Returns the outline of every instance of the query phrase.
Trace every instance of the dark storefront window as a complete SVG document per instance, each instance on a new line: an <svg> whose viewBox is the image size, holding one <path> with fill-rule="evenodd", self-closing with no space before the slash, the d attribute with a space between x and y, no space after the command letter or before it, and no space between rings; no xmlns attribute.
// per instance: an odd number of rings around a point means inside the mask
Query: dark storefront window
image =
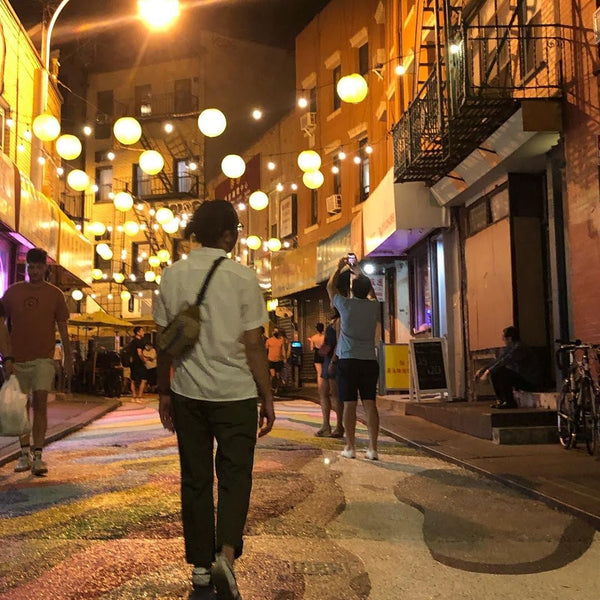
<svg viewBox="0 0 600 600"><path fill-rule="evenodd" d="M411 307L411 328L413 333L419 333L431 331L432 327L432 318L433 314L431 280L431 267L428 247L428 243L422 244L411 253L410 267Z"/></svg>

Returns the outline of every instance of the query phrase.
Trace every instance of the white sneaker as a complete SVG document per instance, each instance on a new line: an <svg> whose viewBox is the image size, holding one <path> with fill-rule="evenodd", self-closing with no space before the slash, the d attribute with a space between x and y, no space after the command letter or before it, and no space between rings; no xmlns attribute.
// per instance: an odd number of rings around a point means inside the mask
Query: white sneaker
<svg viewBox="0 0 600 600"><path fill-rule="evenodd" d="M33 461L32 470L33 475L39 476L47 474L48 468L46 464L42 459L41 454L39 455L34 455Z"/></svg>
<svg viewBox="0 0 600 600"><path fill-rule="evenodd" d="M217 554L216 560L211 570L212 580L215 586L219 600L241 600L241 596L239 592L233 568L225 557L221 554Z"/></svg>
<svg viewBox="0 0 600 600"><path fill-rule="evenodd" d="M344 449L341 453L341 457L352 459L356 458L356 454L354 449Z"/></svg>
<svg viewBox="0 0 600 600"><path fill-rule="evenodd" d="M211 580L211 574L209 569L202 567L194 567L192 573L192 583L194 587L200 587L202 588L210 586Z"/></svg>
<svg viewBox="0 0 600 600"><path fill-rule="evenodd" d="M31 458L29 453L25 454L21 454L21 455L13 471L17 473L23 472L30 471L32 467L32 463Z"/></svg>
<svg viewBox="0 0 600 600"><path fill-rule="evenodd" d="M366 459L375 461L378 460L378 455L377 451L370 449L368 449L365 454Z"/></svg>

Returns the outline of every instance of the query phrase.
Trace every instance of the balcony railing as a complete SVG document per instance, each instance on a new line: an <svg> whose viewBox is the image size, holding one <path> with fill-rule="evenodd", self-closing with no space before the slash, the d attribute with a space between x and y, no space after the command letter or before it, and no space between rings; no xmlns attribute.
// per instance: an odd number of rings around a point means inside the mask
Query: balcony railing
<svg viewBox="0 0 600 600"><path fill-rule="evenodd" d="M424 181L432 183L444 176L461 162L518 109L520 101L527 99L551 98L560 95L562 78L560 68L562 46L558 32L560 27L531 23L527 25L503 26L468 26L456 31L446 67L442 71L441 82L436 70L433 71L393 130L396 181Z"/></svg>
<svg viewBox="0 0 600 600"><path fill-rule="evenodd" d="M112 185L102 186L97 193L97 201L107 201L111 200L110 194L127 190L137 198L148 201L164 199L170 199L183 197L188 198L197 198L199 193L199 176L188 173L183 174L162 172L160 176L146 176L135 179L115 179Z"/></svg>
<svg viewBox="0 0 600 600"><path fill-rule="evenodd" d="M153 94L141 99L134 101L132 106L135 116L142 119L148 119L160 117L172 117L188 115L197 113L199 109L199 100L197 96L190 94L167 93L163 94Z"/></svg>

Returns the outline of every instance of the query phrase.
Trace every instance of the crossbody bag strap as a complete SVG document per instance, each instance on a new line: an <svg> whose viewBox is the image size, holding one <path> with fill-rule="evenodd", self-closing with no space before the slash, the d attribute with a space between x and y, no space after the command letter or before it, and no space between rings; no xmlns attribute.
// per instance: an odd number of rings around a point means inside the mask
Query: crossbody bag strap
<svg viewBox="0 0 600 600"><path fill-rule="evenodd" d="M212 277L217 268L226 258L222 256L215 260L205 279L202 287L197 297L196 303L199 307L203 300L209 284Z"/></svg>

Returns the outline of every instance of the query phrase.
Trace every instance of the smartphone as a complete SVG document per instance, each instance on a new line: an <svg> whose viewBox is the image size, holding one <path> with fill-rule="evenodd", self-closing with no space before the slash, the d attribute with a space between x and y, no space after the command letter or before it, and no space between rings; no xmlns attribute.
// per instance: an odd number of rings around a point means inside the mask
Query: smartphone
<svg viewBox="0 0 600 600"><path fill-rule="evenodd" d="M352 252L347 254L347 262L349 266L353 266L356 265L357 259L356 254Z"/></svg>

